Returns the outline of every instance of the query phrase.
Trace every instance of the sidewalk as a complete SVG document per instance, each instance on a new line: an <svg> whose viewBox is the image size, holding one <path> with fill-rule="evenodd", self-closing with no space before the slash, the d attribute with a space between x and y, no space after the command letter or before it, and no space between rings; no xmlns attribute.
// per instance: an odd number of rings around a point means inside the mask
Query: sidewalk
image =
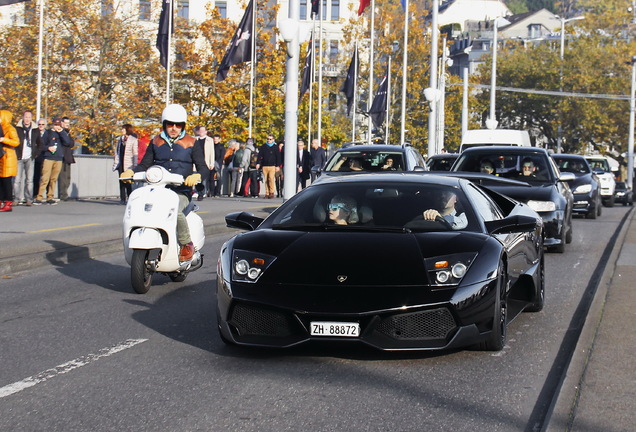
<svg viewBox="0 0 636 432"><path fill-rule="evenodd" d="M119 204L119 200L115 198L99 200L71 200L53 205L27 206L17 206L10 212L0 214L0 277L54 263L66 263L110 253L123 252L122 231L122 224L125 206ZM261 198L223 198L207 198L196 202L200 209L198 213L203 220L206 235L235 231L226 227L224 216L229 213L239 211L246 211L262 217L266 216L282 203L282 197L268 200Z"/></svg>
<svg viewBox="0 0 636 432"><path fill-rule="evenodd" d="M636 211L630 208L630 214L617 240L615 249L612 253L593 301L553 412L546 430L550 432L563 431L588 432L596 431L611 432L636 430L634 415L636 411L636 330L632 327L636 320Z"/></svg>

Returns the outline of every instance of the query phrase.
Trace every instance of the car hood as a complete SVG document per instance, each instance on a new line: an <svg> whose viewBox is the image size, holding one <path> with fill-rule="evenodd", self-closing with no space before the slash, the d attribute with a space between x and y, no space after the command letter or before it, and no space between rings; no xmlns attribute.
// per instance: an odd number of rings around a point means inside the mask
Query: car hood
<svg viewBox="0 0 636 432"><path fill-rule="evenodd" d="M275 260L262 276L259 282L266 284L325 286L419 286L428 283L424 261L427 258L448 255L461 252L478 252L489 237L485 234L460 232L409 233L329 232L310 232L258 230L238 237L234 243L234 248L254 251L274 256ZM346 276L346 281L338 281Z"/></svg>

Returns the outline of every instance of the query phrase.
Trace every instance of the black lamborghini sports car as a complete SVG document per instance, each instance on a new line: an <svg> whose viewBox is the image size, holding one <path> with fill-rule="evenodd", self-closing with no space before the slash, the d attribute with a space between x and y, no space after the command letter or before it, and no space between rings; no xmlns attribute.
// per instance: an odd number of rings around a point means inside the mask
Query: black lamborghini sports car
<svg viewBox="0 0 636 432"><path fill-rule="evenodd" d="M220 336L225 343L266 347L288 347L314 340L368 344L381 350L429 350L473 346L485 350L501 350L506 342L506 327L522 311L540 311L544 303L543 221L538 214L523 204L462 178L401 173L397 174L367 174L329 178L310 186L287 201L265 219L243 212L226 215L227 226L249 231L234 236L223 245L217 264L217 317Z"/></svg>

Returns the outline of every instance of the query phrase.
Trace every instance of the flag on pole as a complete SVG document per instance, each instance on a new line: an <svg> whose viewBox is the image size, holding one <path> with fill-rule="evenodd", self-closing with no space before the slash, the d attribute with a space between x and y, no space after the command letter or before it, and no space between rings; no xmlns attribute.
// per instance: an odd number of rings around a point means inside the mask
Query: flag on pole
<svg viewBox="0 0 636 432"><path fill-rule="evenodd" d="M379 86L372 103L369 113L375 127L378 128L383 124L386 114L387 109L388 91L388 70Z"/></svg>
<svg viewBox="0 0 636 432"><path fill-rule="evenodd" d="M253 0L250 0L243 17L233 37L229 48L220 64L219 68L217 72L216 81L221 81L225 79L231 66L252 60L252 40L253 36L252 32L253 20Z"/></svg>
<svg viewBox="0 0 636 432"><path fill-rule="evenodd" d="M173 29L169 29L170 22L171 4L170 5L171 0L164 0L162 3L162 8L160 16L158 33L157 35L156 46L160 54L160 62L163 67L167 69L169 50L169 33L171 33Z"/></svg>
<svg viewBox="0 0 636 432"><path fill-rule="evenodd" d="M30 1L28 0L0 0L0 6L9 5L21 2Z"/></svg>
<svg viewBox="0 0 636 432"><path fill-rule="evenodd" d="M311 15L312 17L317 16L319 15L320 9L320 2L323 0L311 0Z"/></svg>
<svg viewBox="0 0 636 432"><path fill-rule="evenodd" d="M354 98L356 87L356 74L358 61L358 57L357 46L356 47L352 59L349 66L346 79L340 91L346 94L347 100L347 115L350 115L351 108Z"/></svg>
<svg viewBox="0 0 636 432"><path fill-rule="evenodd" d="M361 15L362 15L367 6L369 6L371 2L371 0L360 0L358 12L359 17Z"/></svg>
<svg viewBox="0 0 636 432"><path fill-rule="evenodd" d="M307 48L307 52L305 62L300 92L300 100L310 87L312 82L313 68L313 63L312 59L313 55L312 56L314 46L313 35L310 39L309 44Z"/></svg>

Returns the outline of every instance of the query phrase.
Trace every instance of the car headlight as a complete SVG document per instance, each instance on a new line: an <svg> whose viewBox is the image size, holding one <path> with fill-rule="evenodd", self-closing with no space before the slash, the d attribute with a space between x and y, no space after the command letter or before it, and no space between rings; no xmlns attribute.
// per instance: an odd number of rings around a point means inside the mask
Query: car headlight
<svg viewBox="0 0 636 432"><path fill-rule="evenodd" d="M592 190L592 185L590 184L582 184L584 185L579 185L579 186L575 188L574 193L590 193Z"/></svg>
<svg viewBox="0 0 636 432"><path fill-rule="evenodd" d="M544 212L555 211L556 209L556 205L554 202L550 201L540 201L530 200L527 204L530 208L536 212Z"/></svg>
<svg viewBox="0 0 636 432"><path fill-rule="evenodd" d="M445 256L434 257L425 260L425 264L428 272L430 284L434 286L446 286L459 284L467 272L470 266L476 257L477 253L464 253L462 254L456 254Z"/></svg>
<svg viewBox="0 0 636 432"><path fill-rule="evenodd" d="M275 257L268 255L242 250L235 250L233 254L232 265L232 281L253 283L257 281L264 272L274 261Z"/></svg>

